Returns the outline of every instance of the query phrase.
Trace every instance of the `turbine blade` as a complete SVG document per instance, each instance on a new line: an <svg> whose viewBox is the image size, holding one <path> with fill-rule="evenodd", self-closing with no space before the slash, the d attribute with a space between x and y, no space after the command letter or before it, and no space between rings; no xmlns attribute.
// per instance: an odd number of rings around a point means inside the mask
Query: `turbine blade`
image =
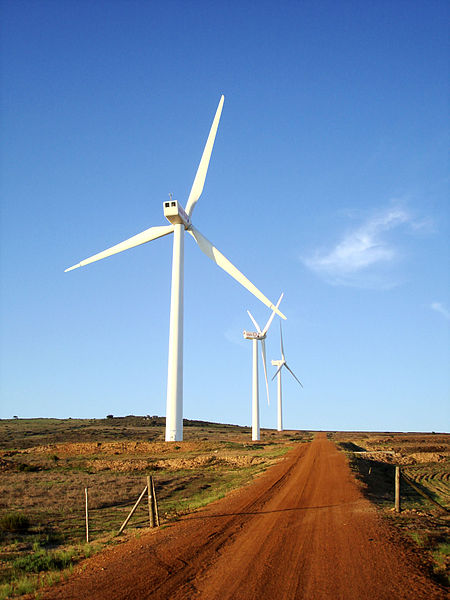
<svg viewBox="0 0 450 600"><path fill-rule="evenodd" d="M284 351L283 342L282 334L282 330L281 321L280 323L280 340L281 350L282 360L285 361Z"/></svg>
<svg viewBox="0 0 450 600"><path fill-rule="evenodd" d="M262 333L258 324L248 309L247 312L249 316L256 328L258 332L258 333Z"/></svg>
<svg viewBox="0 0 450 600"><path fill-rule="evenodd" d="M284 319L287 317L277 309L275 305L256 288L227 258L206 238L192 225L191 225L188 231L194 238L201 250L212 260L254 295L262 302Z"/></svg>
<svg viewBox="0 0 450 600"><path fill-rule="evenodd" d="M118 253L161 237L173 232L174 228L172 224L168 226L162 226L152 227L124 241L90 257L69 268L65 269L65 272L67 272Z"/></svg>
<svg viewBox="0 0 450 600"><path fill-rule="evenodd" d="M261 341L261 352L262 356L263 364L265 378L267 397L269 407L270 405L269 389L268 382L267 373L266 354L265 341L263 338Z"/></svg>
<svg viewBox="0 0 450 600"><path fill-rule="evenodd" d="M262 333L265 334L267 333L273 319L275 315L275 311L273 311L267 322L265 327L264 328ZM278 308L283 297L284 293L282 293L276 305L276 308Z"/></svg>
<svg viewBox="0 0 450 600"><path fill-rule="evenodd" d="M281 370L284 364L285 363L282 363L277 370L275 374L272 378L272 382Z"/></svg>
<svg viewBox="0 0 450 600"><path fill-rule="evenodd" d="M188 199L185 210L188 215L191 216L195 205L202 193L207 172L213 147L221 114L224 101L224 96L222 95L209 133L201 159L197 171Z"/></svg>
<svg viewBox="0 0 450 600"><path fill-rule="evenodd" d="M286 363L285 364L285 365L288 370L296 380L301 386L303 389L303 385L296 376Z"/></svg>

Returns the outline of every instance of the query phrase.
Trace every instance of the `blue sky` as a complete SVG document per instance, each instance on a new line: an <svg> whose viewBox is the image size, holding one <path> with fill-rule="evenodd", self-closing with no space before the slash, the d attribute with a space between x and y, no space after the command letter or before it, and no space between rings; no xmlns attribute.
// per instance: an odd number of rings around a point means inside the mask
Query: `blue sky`
<svg viewBox="0 0 450 600"><path fill-rule="evenodd" d="M70 273L63 269L151 226L166 224L161 208L169 193L185 204L220 95L225 93L225 102L204 191L194 213L194 224L273 301L283 290L284 338L287 361L304 385L303 391L289 375L283 378L285 426L290 429L449 430L450 340L448 165L448 3L441 1L246 2L66 2L2 1L1 6L1 197L1 416L103 417L107 414L165 414L172 237L163 238ZM250 425L251 346L241 332L252 327L246 309L264 323L269 310L205 257L188 235L185 244L185 343L184 416L190 418ZM276 383L272 383L270 408L261 393L261 426L276 427ZM276 319L267 339L268 359L279 358L278 323Z"/></svg>

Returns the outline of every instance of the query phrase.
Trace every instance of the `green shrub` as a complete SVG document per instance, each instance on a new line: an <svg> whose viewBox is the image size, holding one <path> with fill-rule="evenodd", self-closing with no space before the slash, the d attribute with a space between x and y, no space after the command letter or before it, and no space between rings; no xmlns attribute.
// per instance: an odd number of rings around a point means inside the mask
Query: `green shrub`
<svg viewBox="0 0 450 600"><path fill-rule="evenodd" d="M98 552L99 548L100 549L98 545L95 545L91 543L87 543L82 546L81 550L84 557L84 558L88 558Z"/></svg>
<svg viewBox="0 0 450 600"><path fill-rule="evenodd" d="M68 567L72 561L72 555L67 552L48 552L42 549L39 549L32 554L17 559L13 561L13 567L21 571L37 573L44 571L55 570L61 570Z"/></svg>
<svg viewBox="0 0 450 600"><path fill-rule="evenodd" d="M14 590L15 594L20 595L30 593L34 591L35 586L35 582L27 577L22 577L16 581Z"/></svg>
<svg viewBox="0 0 450 600"><path fill-rule="evenodd" d="M6 600L12 596L13 590L12 585L8 583L4 584L0 584L0 600Z"/></svg>
<svg viewBox="0 0 450 600"><path fill-rule="evenodd" d="M6 513L0 520L0 528L5 531L16 532L24 532L28 530L30 525L29 519L24 515L20 513Z"/></svg>

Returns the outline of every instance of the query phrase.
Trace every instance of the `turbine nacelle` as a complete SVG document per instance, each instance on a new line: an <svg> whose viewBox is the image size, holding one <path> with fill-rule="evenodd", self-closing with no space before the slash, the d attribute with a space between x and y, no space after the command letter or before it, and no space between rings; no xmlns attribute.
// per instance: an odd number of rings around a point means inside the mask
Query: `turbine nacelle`
<svg viewBox="0 0 450 600"><path fill-rule="evenodd" d="M251 339L262 340L266 338L266 333L249 331L243 330L243 335L245 339Z"/></svg>
<svg viewBox="0 0 450 600"><path fill-rule="evenodd" d="M299 384L303 388L302 384L288 365L285 358L284 352L282 330L280 322L280 341L281 359L271 360L271 364L276 367L278 367L276 372L272 379L272 380L278 377L278 397L277 406L278 418L277 431L283 431L282 406L282 370L284 366L287 369Z"/></svg>
<svg viewBox="0 0 450 600"><path fill-rule="evenodd" d="M163 205L164 215L170 223L174 225L179 224L183 224L186 230L190 227L191 221L189 216L179 202L173 199L164 202Z"/></svg>
<svg viewBox="0 0 450 600"><path fill-rule="evenodd" d="M266 388L268 404L270 404L269 390L267 372L267 365L265 343L266 336L276 312L280 314L278 308L283 297L283 292L276 305L272 307L272 312L265 326L262 330L250 311L247 312L257 331L251 331L243 330L244 339L253 340L253 368L252 401L252 440L256 441L260 439L259 410L258 366L258 359L257 342L260 341Z"/></svg>
<svg viewBox="0 0 450 600"><path fill-rule="evenodd" d="M287 369L300 385L303 389L303 385L290 368L287 363L284 353L283 341L281 323L280 324L280 344L281 354L282 358L277 360L272 360L271 363L273 366L277 366L278 368L275 374L272 378L273 381L277 375L281 375L281 371L284 366Z"/></svg>

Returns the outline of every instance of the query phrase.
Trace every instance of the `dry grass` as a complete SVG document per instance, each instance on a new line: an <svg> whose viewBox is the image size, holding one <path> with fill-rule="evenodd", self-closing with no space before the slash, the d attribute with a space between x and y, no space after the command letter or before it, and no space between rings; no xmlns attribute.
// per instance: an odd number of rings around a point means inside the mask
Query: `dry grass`
<svg viewBox="0 0 450 600"><path fill-rule="evenodd" d="M29 530L23 533L0 531L0 599L5 589L10 595L31 586L37 590L43 577L31 575L24 579L22 565L39 563L52 565L52 553L66 551L75 561L91 552L85 544L84 488L88 488L90 539L98 540L101 544L110 542L146 484L146 475L154 476L162 521L168 521L220 497L235 487L243 485L280 458L294 443L311 439L311 433L263 431L261 442L252 443L250 429L226 425L185 423L185 441L169 445L164 442L163 420L159 418L126 417L121 419L89 420L18 420L0 421L0 517L6 513L21 512L30 520ZM129 524L134 528L148 527L148 507L142 502Z"/></svg>

